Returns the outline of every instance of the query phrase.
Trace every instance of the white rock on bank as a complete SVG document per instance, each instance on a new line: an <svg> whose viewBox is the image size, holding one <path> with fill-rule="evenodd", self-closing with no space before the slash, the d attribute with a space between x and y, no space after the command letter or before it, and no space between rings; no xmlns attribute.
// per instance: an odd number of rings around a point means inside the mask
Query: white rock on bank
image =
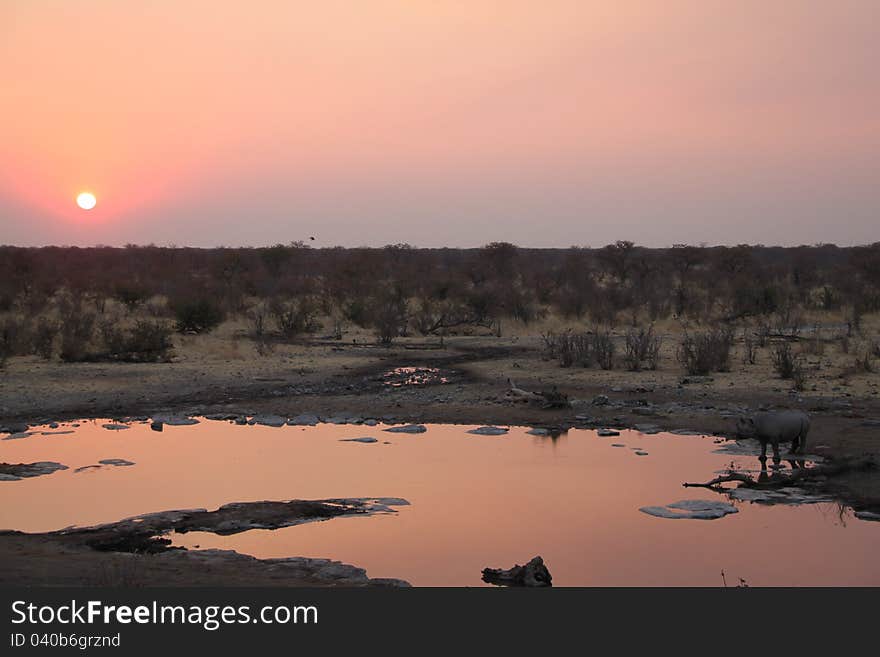
<svg viewBox="0 0 880 657"><path fill-rule="evenodd" d="M467 431L467 433L477 435L495 436L499 435L503 435L508 433L508 429L500 427L492 426L481 426L481 427L473 429Z"/></svg>
<svg viewBox="0 0 880 657"><path fill-rule="evenodd" d="M420 434L426 432L427 430L425 426L416 424L411 424L407 425L397 426L384 429L384 431L394 433Z"/></svg>
<svg viewBox="0 0 880 657"><path fill-rule="evenodd" d="M657 517L671 519L687 519L708 520L721 518L729 514L737 513L738 509L731 504L712 500L684 500L661 506L646 506L639 509L643 513Z"/></svg>

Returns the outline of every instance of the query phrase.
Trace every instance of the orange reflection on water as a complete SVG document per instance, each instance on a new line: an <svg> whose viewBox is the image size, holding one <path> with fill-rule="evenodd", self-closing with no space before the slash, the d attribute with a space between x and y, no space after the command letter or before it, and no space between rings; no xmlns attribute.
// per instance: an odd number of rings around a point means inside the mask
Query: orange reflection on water
<svg viewBox="0 0 880 657"><path fill-rule="evenodd" d="M365 567L371 577L399 577L418 585L479 585L482 567L507 567L541 554L559 585L719 586L723 568L730 583L743 576L751 585L879 585L880 567L874 555L880 543L880 524L839 516L837 505L771 506L741 503L739 513L711 521L661 519L638 512L639 507L689 499L723 499L709 490L681 488L682 481L705 481L732 462L755 468L756 458L715 454L712 438L624 432L616 438L598 438L594 432L574 430L555 441L513 427L507 436L471 436L463 426L433 425L422 435L390 434L377 427L330 425L274 428L205 421L196 426L168 427L161 434L140 423L122 431L110 431L95 423L85 423L72 434L43 436L0 442L0 461L9 463L55 460L71 467L66 472L15 482L0 482L0 528L40 531L110 521L147 512L176 508L215 507L234 501L394 496L407 498L412 504L391 515L338 519L271 531L258 530L224 537L200 533L173 536L177 545L233 549L260 557L307 556L333 558ZM105 467L78 473L73 470L111 457L135 461L132 467ZM338 441L364 435L380 439L372 444ZM635 447L643 448L649 456L636 456Z"/></svg>

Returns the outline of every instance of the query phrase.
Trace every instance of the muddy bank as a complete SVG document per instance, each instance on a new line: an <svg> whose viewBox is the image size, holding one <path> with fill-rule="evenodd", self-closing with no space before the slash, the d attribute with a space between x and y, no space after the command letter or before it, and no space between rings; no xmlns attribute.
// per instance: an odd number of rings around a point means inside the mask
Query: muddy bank
<svg viewBox="0 0 880 657"><path fill-rule="evenodd" d="M101 586L176 586L199 585L251 586L409 586L402 580L368 577L364 569L337 561L302 557L261 559L229 550L189 550L172 546L168 534L195 531L226 535L257 529L274 529L343 516L394 512L393 507L409 503L399 498L344 498L346 499L271 501L228 504L213 511L199 509L166 511L142 515L92 527L75 527L51 532L32 534L13 531L0 531L0 577L7 585L18 586L70 585Z"/></svg>

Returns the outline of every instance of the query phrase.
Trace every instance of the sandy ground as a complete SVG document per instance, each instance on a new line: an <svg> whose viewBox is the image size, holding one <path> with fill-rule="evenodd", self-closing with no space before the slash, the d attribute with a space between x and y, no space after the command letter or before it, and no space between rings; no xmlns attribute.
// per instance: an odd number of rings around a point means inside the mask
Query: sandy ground
<svg viewBox="0 0 880 657"><path fill-rule="evenodd" d="M315 339L301 344L277 345L272 353L262 355L233 325L208 336L177 337L173 362L160 364L68 364L42 361L34 357L13 358L0 373L0 426L22 421L29 424L86 417L127 417L162 412L201 414L215 412L336 415L403 421L550 426L631 426L650 423L661 428L733 434L736 414L760 408L801 408L811 414L810 451L833 458L880 455L880 373L854 369L855 353L872 339L879 323L874 317L867 338L851 342L847 353L831 338L804 356L809 367L805 391L797 392L774 374L769 346L758 350L756 364L743 363L743 347L738 339L730 372L687 378L674 357L680 335L673 324L657 327L664 340L663 357L657 370L635 372L578 367L564 368L544 356L540 332L549 328L513 326L505 337L463 336L446 338L442 346L437 338L401 338L390 349L376 345L369 334L349 334L341 341ZM80 561L91 582L128 579L126 554L109 560L65 546L63 554L37 542L30 549L40 572L30 572L23 582L65 582L65 564ZM880 510L880 472L836 476L827 484L841 500L859 509ZM133 568L131 576L150 581L202 584L236 580L231 566L224 581L223 568L198 576L182 575L187 557L173 556L166 562ZM556 387L572 399L572 408L545 410L536 405L513 402L506 395L508 377L527 390L546 391ZM384 375L400 367L435 368L448 382L414 386L389 386ZM0 563L21 562L25 547L17 536L0 539ZM314 583L306 572L288 581ZM249 582L262 582L263 575L253 573Z"/></svg>

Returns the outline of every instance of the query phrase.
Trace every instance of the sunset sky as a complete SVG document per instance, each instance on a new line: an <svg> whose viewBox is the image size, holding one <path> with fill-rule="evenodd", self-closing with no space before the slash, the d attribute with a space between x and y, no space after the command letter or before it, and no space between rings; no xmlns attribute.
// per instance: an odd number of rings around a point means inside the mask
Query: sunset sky
<svg viewBox="0 0 880 657"><path fill-rule="evenodd" d="M657 246L680 242L794 244L822 242L865 243L880 239L880 3L874 0L380 0L0 0L0 243L29 245L150 243L205 246L274 244L316 236L316 245L378 245L403 241L422 246L475 246L498 239L530 246L601 245L620 238ZM87 190L99 200L91 212L77 208L75 197Z"/></svg>

